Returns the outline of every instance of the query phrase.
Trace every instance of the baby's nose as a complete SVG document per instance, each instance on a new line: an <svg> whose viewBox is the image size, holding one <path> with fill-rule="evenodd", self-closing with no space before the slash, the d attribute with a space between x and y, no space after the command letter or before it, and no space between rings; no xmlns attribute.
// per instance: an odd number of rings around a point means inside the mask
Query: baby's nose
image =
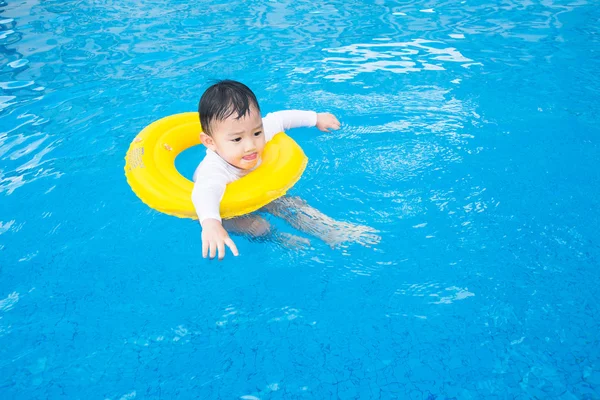
<svg viewBox="0 0 600 400"><path fill-rule="evenodd" d="M245 150L247 152L254 150L256 147L256 146L254 142L255 141L250 140L246 141Z"/></svg>

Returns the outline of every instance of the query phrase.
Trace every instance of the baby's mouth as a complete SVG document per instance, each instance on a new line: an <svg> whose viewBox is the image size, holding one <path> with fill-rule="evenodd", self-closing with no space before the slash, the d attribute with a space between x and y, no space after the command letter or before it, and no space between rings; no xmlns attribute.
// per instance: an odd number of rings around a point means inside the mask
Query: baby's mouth
<svg viewBox="0 0 600 400"><path fill-rule="evenodd" d="M248 161L252 161L257 159L258 153L256 152L251 154L250 154L243 157L243 160Z"/></svg>

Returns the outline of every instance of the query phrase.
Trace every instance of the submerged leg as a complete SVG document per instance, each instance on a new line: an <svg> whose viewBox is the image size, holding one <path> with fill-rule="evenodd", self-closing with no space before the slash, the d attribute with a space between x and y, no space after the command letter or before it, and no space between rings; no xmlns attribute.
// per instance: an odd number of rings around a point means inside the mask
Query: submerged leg
<svg viewBox="0 0 600 400"><path fill-rule="evenodd" d="M345 242L352 242L364 245L373 245L379 243L381 238L376 234L376 230L367 226L359 225L335 220L316 209L310 206L303 200L297 197L283 197L272 202L265 207L265 211L270 213L285 220L293 227L301 231L314 236L322 240L331 246L334 247Z"/></svg>
<svg viewBox="0 0 600 400"><path fill-rule="evenodd" d="M243 235L247 235L256 238L268 236L271 232L271 227L268 221L258 215L251 214L229 219L223 221L223 228L228 232Z"/></svg>
<svg viewBox="0 0 600 400"><path fill-rule="evenodd" d="M245 236L253 240L262 241L271 241L282 245L289 248L305 247L310 245L310 240L287 233L277 231L265 218L255 214L250 214L222 221L223 227L227 232Z"/></svg>

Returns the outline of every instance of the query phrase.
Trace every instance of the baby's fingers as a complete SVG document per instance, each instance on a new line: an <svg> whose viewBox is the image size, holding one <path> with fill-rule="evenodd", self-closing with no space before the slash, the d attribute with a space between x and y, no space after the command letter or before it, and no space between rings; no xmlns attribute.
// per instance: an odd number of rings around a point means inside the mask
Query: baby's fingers
<svg viewBox="0 0 600 400"><path fill-rule="evenodd" d="M216 242L212 241L210 243L210 251L209 253L210 259L214 259L216 255L217 250L217 246Z"/></svg>
<svg viewBox="0 0 600 400"><path fill-rule="evenodd" d="M341 125L340 123L335 116L333 116L332 114L330 122L329 120L325 126L325 128L326 132L330 132L332 130L337 130L339 129Z"/></svg>
<svg viewBox="0 0 600 400"><path fill-rule="evenodd" d="M225 246L223 241L219 241L218 244L218 259L222 261L225 255Z"/></svg>
<svg viewBox="0 0 600 400"><path fill-rule="evenodd" d="M202 257L205 258L208 256L209 244L208 240L202 238Z"/></svg>
<svg viewBox="0 0 600 400"><path fill-rule="evenodd" d="M341 125L340 121L334 116L332 114L333 122L332 120L332 125L334 128L335 129L339 129Z"/></svg>
<svg viewBox="0 0 600 400"><path fill-rule="evenodd" d="M234 256L238 256L239 254L238 250L231 238L226 238L225 240L225 244L229 247Z"/></svg>

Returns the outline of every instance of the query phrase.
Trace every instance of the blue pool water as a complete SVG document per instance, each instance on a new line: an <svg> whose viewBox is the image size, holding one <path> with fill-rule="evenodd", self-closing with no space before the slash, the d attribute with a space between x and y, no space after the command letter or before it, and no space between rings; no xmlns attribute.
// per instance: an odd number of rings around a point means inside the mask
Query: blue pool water
<svg viewBox="0 0 600 400"><path fill-rule="evenodd" d="M600 11L593 1L302 1L204 2L144 0L133 1L0 0L0 395L1 399L77 398L120 399L147 398L266 399L367 398L448 399L513 398L600 399L599 243L600 131ZM331 135L307 128L290 132L310 158L307 170L292 192L334 219L371 226L380 232L381 242L370 248L351 243L334 249L273 219L278 229L311 239L311 246L299 248L235 237L242 256L218 263L201 259L199 225L149 210L130 190L123 175L124 155L132 138L147 124L169 114L192 110L211 79L239 79L255 90L264 112L293 108L334 112L344 127ZM202 153L197 149L184 154L177 164L189 176Z"/></svg>

